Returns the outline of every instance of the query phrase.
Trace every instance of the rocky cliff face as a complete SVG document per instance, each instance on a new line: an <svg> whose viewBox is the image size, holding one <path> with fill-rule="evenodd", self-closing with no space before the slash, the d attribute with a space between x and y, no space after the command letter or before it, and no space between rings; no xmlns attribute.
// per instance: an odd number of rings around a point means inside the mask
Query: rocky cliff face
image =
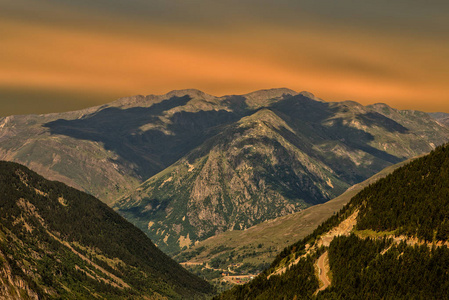
<svg viewBox="0 0 449 300"><path fill-rule="evenodd" d="M175 255L176 260L187 265L197 265L203 262L207 262L222 270L232 270L237 266L245 266L244 271L251 274L260 272L270 264L279 252L293 242L301 239L310 234L321 224L336 213L363 189L390 174L397 169L411 161L411 159L389 167L360 183L353 186L339 196L322 204L311 206L306 209L255 225L245 230L237 230L227 231L199 242L190 248ZM209 269L203 267L204 276L208 275ZM217 274L215 281L222 281L221 276Z"/></svg>
<svg viewBox="0 0 449 300"><path fill-rule="evenodd" d="M3 263L3 264L0 270L0 298L3 299L19 300L20 299L34 299L39 300L39 295L35 291L31 289L28 283L18 276L15 276L11 267L7 262L4 253L0 252L0 259Z"/></svg>
<svg viewBox="0 0 449 300"><path fill-rule="evenodd" d="M144 221L141 225L161 247L175 243L182 247L189 246L195 241L228 230L247 228L262 221L291 213L312 205L324 202L344 191L349 185L337 178L335 173L326 165L303 152L288 141L279 130L287 125L272 111L263 109L253 115L243 118L166 170L150 179L128 197L118 202L116 206L129 220Z"/></svg>

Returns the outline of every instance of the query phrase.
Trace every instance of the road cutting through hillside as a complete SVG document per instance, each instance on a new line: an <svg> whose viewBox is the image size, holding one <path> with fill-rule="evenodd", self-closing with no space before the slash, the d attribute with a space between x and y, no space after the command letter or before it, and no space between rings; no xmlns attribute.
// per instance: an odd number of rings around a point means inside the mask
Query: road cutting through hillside
<svg viewBox="0 0 449 300"><path fill-rule="evenodd" d="M323 286L318 289L317 292L324 290L331 284L330 280L327 275L329 271L328 258L328 251L327 251L321 255L318 259L316 264L318 268L319 275L319 279L323 284Z"/></svg>

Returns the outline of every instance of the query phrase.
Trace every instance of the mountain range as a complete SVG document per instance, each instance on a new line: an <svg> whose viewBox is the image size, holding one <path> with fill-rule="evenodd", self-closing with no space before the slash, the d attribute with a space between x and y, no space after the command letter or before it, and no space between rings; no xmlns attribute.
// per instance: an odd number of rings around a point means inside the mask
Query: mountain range
<svg viewBox="0 0 449 300"><path fill-rule="evenodd" d="M215 97L196 90L181 90L158 96L154 95L123 98L109 104L78 111L58 114L13 116L0 119L0 159L18 162L53 180L58 180L95 196L113 208L142 230L165 252L172 254L222 232L245 229L268 220L290 214L327 201L343 193L347 188L368 178L386 167L424 153L449 140L449 128L429 114L417 111L400 111L383 104L364 106L352 101L340 102L326 102L306 92L299 93L286 89L274 89L254 92L249 94Z"/></svg>
<svg viewBox="0 0 449 300"><path fill-rule="evenodd" d="M212 293L212 288L207 282L191 274L159 250L146 235L120 216L109 207L94 197L58 182L49 181L22 165L9 162L0 162L0 298L5 299L154 299L204 299Z"/></svg>

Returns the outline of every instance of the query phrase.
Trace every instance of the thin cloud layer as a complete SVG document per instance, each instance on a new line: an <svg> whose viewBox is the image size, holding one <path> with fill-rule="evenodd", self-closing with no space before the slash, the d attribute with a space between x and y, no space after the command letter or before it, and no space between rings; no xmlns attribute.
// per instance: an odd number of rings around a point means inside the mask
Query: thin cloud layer
<svg viewBox="0 0 449 300"><path fill-rule="evenodd" d="M202 0L188 1L123 1L119 0L89 1L18 0L14 1L0 1L0 29L2 37L0 52L0 104L15 98L13 91L44 91L47 96L53 88L57 93L59 101L71 109L89 105L84 97L77 100L73 95L97 95L101 101L108 102L117 97L139 94L158 94L181 88L197 88L216 95L244 93L257 89L285 86L297 90L308 90L329 101L352 99L363 103L386 102L395 107L449 112L449 89L447 85L449 42L444 37L449 29L449 20L445 17L449 4L436 2L425 6L419 1L380 1L362 4L347 0L339 1L241 1L231 0L216 2ZM50 112L53 105L46 106L44 97L35 97L40 99L39 112ZM8 91L8 100L1 96L2 91ZM58 101L49 97L48 104ZM63 97L63 90L72 97Z"/></svg>

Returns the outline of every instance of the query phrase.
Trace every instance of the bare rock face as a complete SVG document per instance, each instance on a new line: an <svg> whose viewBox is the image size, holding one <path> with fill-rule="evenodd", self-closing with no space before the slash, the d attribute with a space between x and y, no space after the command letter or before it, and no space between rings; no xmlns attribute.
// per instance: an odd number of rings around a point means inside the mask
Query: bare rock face
<svg viewBox="0 0 449 300"><path fill-rule="evenodd" d="M4 299L18 300L26 298L39 300L39 295L29 287L28 283L23 280L20 276L15 276L12 271L10 265L6 261L4 254L0 250L0 260L4 263L0 269L0 298Z"/></svg>

